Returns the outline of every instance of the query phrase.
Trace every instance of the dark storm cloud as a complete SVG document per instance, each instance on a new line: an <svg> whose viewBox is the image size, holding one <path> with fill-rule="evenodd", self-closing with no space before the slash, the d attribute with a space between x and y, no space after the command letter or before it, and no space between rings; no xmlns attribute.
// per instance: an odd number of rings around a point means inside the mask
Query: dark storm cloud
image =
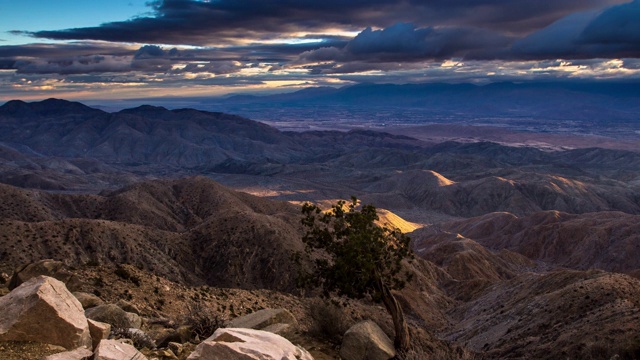
<svg viewBox="0 0 640 360"><path fill-rule="evenodd" d="M636 0L630 3L612 7L606 10L589 23L580 36L580 40L587 44L604 45L619 45L631 50L640 51L640 1Z"/></svg>
<svg viewBox="0 0 640 360"><path fill-rule="evenodd" d="M165 51L156 46L144 46L136 51L130 49L84 45L51 45L37 44L33 45L0 47L0 64L4 64L7 69L15 69L20 74L59 74L63 75L78 74L92 74L99 73L141 71L150 72L165 72L171 69L173 62L170 57L177 54L176 49Z"/></svg>
<svg viewBox="0 0 640 360"><path fill-rule="evenodd" d="M164 50L159 46L153 45L145 45L136 51L134 56L136 59L153 58L163 57L170 56L178 56L178 51L175 47L168 52Z"/></svg>
<svg viewBox="0 0 640 360"><path fill-rule="evenodd" d="M127 71L131 68L126 66L126 58L133 55L134 50L122 46L106 44L86 43L74 43L70 44L39 44L0 46L0 68L16 70L21 74L67 74L90 73L120 71Z"/></svg>
<svg viewBox="0 0 640 360"><path fill-rule="evenodd" d="M636 0L632 2L607 8L603 11L592 11L573 14L563 18L547 27L516 42L513 47L514 56L525 58L538 58L553 57L576 58L611 57L617 58L624 57L640 57L640 1Z"/></svg>
<svg viewBox="0 0 640 360"><path fill-rule="evenodd" d="M407 62L421 62L427 60L443 61L448 59L479 60L503 59L501 60L575 59L640 57L640 6L640 0L610 7L603 10L592 10L569 15L532 34L520 39L495 31L480 28L444 26L419 28L412 24L399 23L380 30L365 29L343 47L325 47L302 53L292 64L296 66L305 66L311 73L320 74L353 73L373 70L390 71L412 67Z"/></svg>
<svg viewBox="0 0 640 360"><path fill-rule="evenodd" d="M459 81L466 79L476 82L534 77L553 77L572 76L580 70L587 76L599 72L615 73L618 62L605 65L612 58L625 58L622 70L637 69L640 43L640 0L462 0L284 0L276 1L254 0L166 0L150 2L153 11L147 16L93 27L28 33L32 36L60 40L80 40L84 42L11 46L0 46L0 70L15 70L24 78L47 77L90 84L111 83L149 83L159 87L195 85L202 86L256 85L276 80L319 82L323 80L417 82L426 80ZM131 48L131 43L148 45ZM334 35L351 33L357 36Z"/></svg>
<svg viewBox="0 0 640 360"><path fill-rule="evenodd" d="M15 60L7 59L0 59L0 70L10 70L15 69L14 63L15 65Z"/></svg>
<svg viewBox="0 0 640 360"><path fill-rule="evenodd" d="M18 74L59 74L63 75L72 74L84 74L114 72L127 72L132 70L131 62L127 57L107 56L101 56L95 55L93 56L81 56L70 58L61 58L45 60L38 59L14 61L13 68L16 69Z"/></svg>
<svg viewBox="0 0 640 360"><path fill-rule="evenodd" d="M304 53L300 56L300 61L344 61L365 60L372 62L406 61L432 59L444 59L454 57L479 58L496 57L499 52L504 51L510 45L511 41L509 37L487 30L461 27L419 28L412 24L406 23L399 23L385 29L379 30L366 29L360 33L342 49L334 47L317 49Z"/></svg>
<svg viewBox="0 0 640 360"><path fill-rule="evenodd" d="M344 29L357 30L370 26L387 27L399 22L412 22L422 27L439 25L460 26L470 26L500 30L512 34L521 34L535 30L573 12L624 2L623 0L575 0L553 1L527 0L408 0L404 1L388 0L354 0L350 1L326 0L291 0L275 1L253 0L222 0L206 2L190 0L153 1L154 16L136 18L126 21L106 23L96 27L78 28L53 31L39 31L30 34L36 37L63 40L87 39L162 44L188 44L197 45L222 44L244 39L274 38L278 35L299 31L320 31L337 26Z"/></svg>
<svg viewBox="0 0 640 360"><path fill-rule="evenodd" d="M155 45L144 45L136 50L124 46L110 45L99 43L47 44L36 44L9 46L0 46L0 69L13 69L22 74L71 74L138 71L158 73L184 73L192 71L198 73L209 71L215 74L226 74L239 71L240 67L250 63L261 63L284 64L294 59L301 53L321 46L344 46L347 42L344 37L335 36L326 40L297 44L265 44L246 46L236 46L220 48L190 48L186 49L166 48ZM181 65L175 69L174 65Z"/></svg>
<svg viewBox="0 0 640 360"><path fill-rule="evenodd" d="M412 2L417 6L423 5L424 9L429 12L428 19L431 24L450 25L463 25L489 28L503 31L512 34L524 34L541 28L564 16L575 12L622 3L629 0L571 0L553 1L531 0L443 0L425 1L417 0ZM437 18L444 19L438 22Z"/></svg>
<svg viewBox="0 0 640 360"><path fill-rule="evenodd" d="M110 55L129 55L133 53L133 50L122 46L116 45L89 43L72 43L70 44L39 44L17 45L8 45L0 46L0 58L27 57L43 57L48 58L62 56L84 56L97 54Z"/></svg>

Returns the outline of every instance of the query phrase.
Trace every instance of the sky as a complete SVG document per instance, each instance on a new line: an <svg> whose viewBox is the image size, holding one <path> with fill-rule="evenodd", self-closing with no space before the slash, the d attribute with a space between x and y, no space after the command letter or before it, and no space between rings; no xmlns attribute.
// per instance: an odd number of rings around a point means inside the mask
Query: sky
<svg viewBox="0 0 640 360"><path fill-rule="evenodd" d="M178 96L215 96L234 93L267 93L291 91L310 86L342 86L360 83L414 83L435 82L483 84L502 81L553 81L576 80L635 81L640 79L640 0L348 0L146 0L53 0L0 0L0 102L13 99L34 100L53 97L69 99L121 99Z"/></svg>

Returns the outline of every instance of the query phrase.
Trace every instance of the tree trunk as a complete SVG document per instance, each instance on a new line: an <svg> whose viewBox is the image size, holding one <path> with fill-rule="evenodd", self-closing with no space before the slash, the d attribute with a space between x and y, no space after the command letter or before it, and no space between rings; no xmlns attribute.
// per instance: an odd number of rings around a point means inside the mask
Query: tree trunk
<svg viewBox="0 0 640 360"><path fill-rule="evenodd" d="M397 350L404 351L408 351L410 344L410 337L408 329L401 306L391 292L388 286L380 280L378 285L382 296L382 300L387 310L392 317L394 326L395 334L394 345Z"/></svg>

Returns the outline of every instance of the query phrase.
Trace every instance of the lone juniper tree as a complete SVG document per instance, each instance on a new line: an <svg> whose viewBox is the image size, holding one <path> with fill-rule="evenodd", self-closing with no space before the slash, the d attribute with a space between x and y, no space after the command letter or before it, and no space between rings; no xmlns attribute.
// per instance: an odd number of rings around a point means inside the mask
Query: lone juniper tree
<svg viewBox="0 0 640 360"><path fill-rule="evenodd" d="M350 202L340 201L332 207L330 211L324 212L317 206L308 203L304 205L302 210L303 216L302 223L306 230L303 240L308 254L314 257L312 270L303 277L307 286L320 286L327 296L334 294L355 299L369 297L375 301L383 303L393 320L395 335L394 346L399 350L408 350L410 342L409 333L402 309L391 291L402 289L411 278L410 274L402 271L402 259L413 259L409 246L410 238L397 229L376 225L378 217L375 206L365 205L357 210L357 199L353 196Z"/></svg>

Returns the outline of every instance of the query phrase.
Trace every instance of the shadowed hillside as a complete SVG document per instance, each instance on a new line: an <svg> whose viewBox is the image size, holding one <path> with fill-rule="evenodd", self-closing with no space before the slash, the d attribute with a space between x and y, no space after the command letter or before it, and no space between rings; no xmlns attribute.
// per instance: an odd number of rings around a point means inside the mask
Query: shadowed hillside
<svg viewBox="0 0 640 360"><path fill-rule="evenodd" d="M291 252L302 250L297 217L299 212L296 206L271 201L227 189L206 178L199 177L175 181L158 181L139 184L114 192L101 195L65 195L23 190L7 186L0 187L0 196L7 200L0 205L2 236L0 247L3 266L10 267L44 258L63 259L74 266L89 262L108 263L129 263L178 281L193 283L205 282L219 286L255 288L291 289L297 273L288 257Z"/></svg>

